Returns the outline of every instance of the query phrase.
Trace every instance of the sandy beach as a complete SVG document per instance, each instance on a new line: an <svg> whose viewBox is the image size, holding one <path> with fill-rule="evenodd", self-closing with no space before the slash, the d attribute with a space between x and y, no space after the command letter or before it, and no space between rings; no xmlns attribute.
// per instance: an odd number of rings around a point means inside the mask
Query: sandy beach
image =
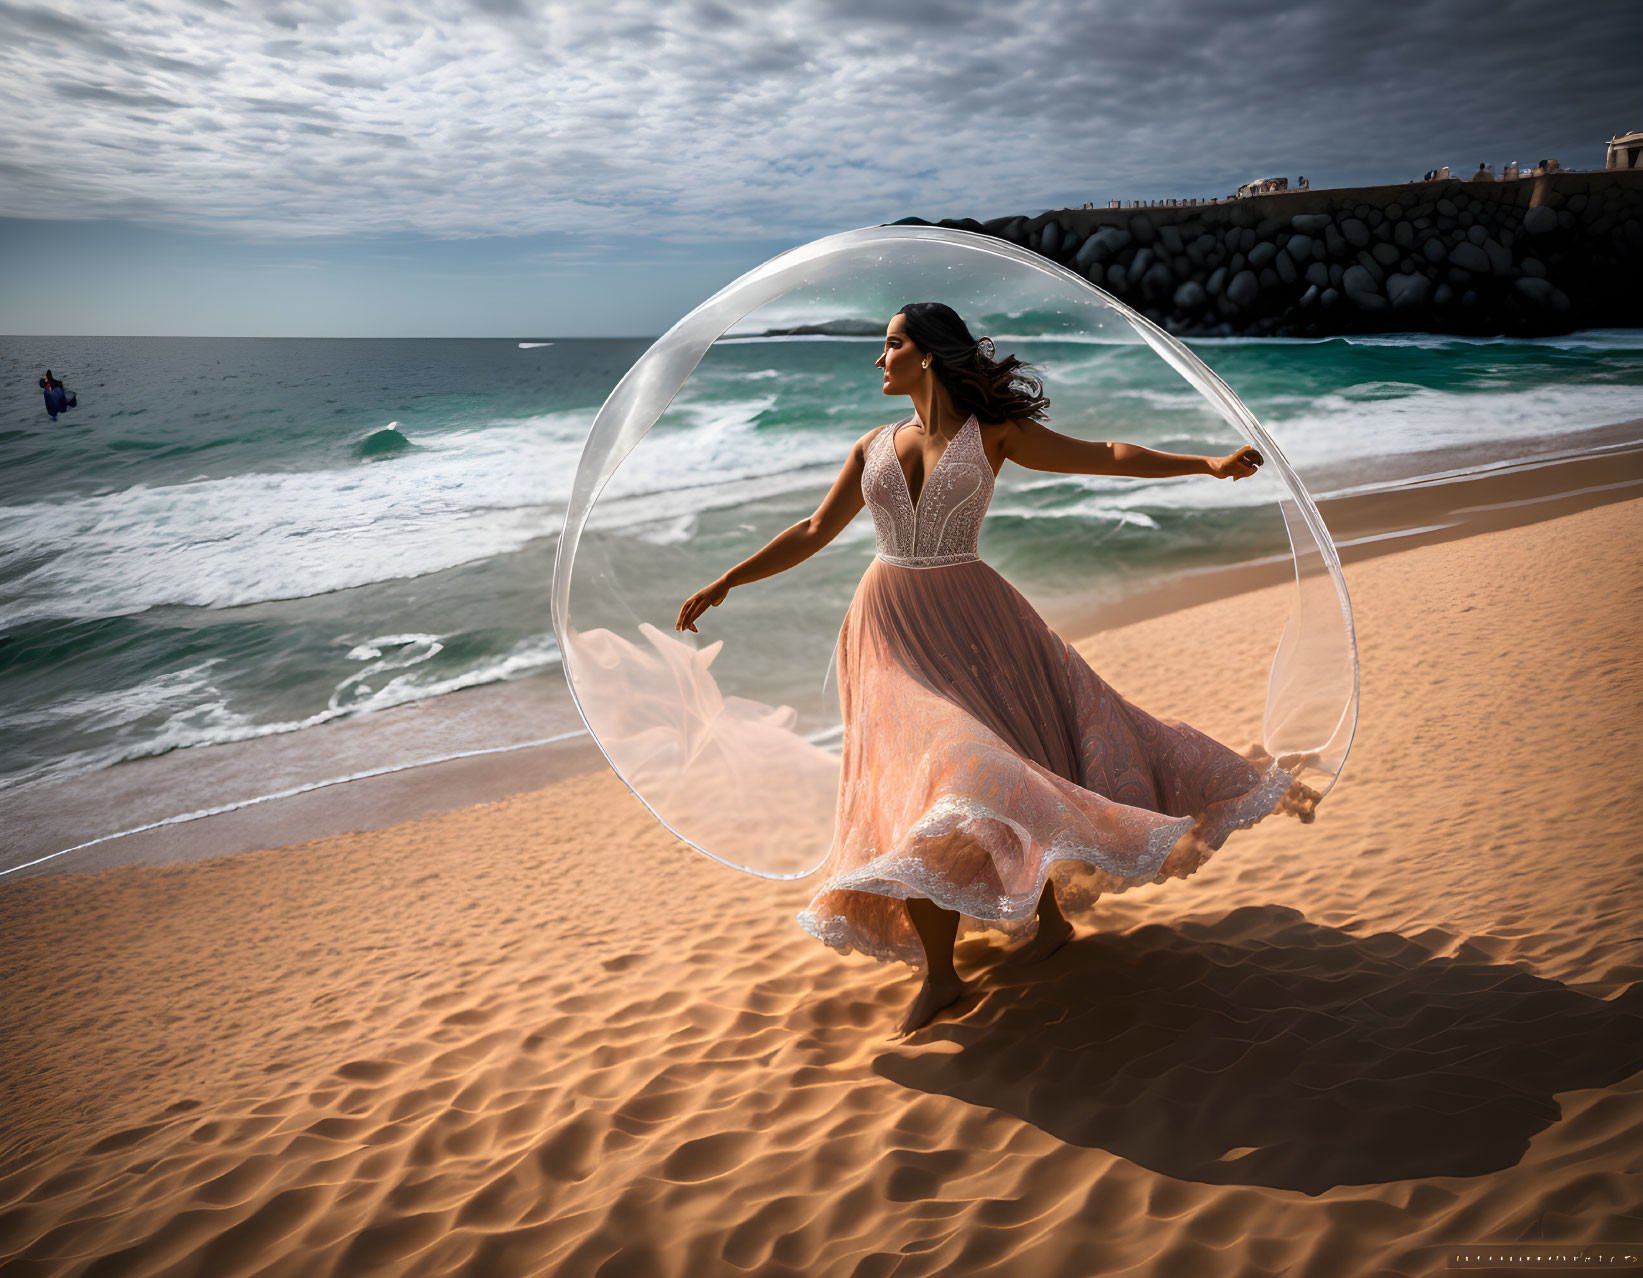
<svg viewBox="0 0 1643 1278"><path fill-rule="evenodd" d="M918 979L910 970L824 949L793 922L815 885L761 881L729 871L677 843L608 770L379 829L231 856L21 879L0 887L0 1273L24 1275L924 1275L1424 1275L1442 1272L1451 1249L1483 1243L1643 1244L1643 938L1638 909L1643 711L1643 499L1581 507L1546 501L1539 520L1347 559L1362 665L1360 726L1344 774L1310 825L1277 816L1235 836L1193 877L1102 898L1070 944L1036 969L994 968L1002 936L961 941L957 966L979 991L903 1042L889 1036ZM1261 696L1224 673L1266 671L1292 586L1265 584L1088 634L1078 648L1133 703L1183 717L1238 749L1258 740Z"/></svg>

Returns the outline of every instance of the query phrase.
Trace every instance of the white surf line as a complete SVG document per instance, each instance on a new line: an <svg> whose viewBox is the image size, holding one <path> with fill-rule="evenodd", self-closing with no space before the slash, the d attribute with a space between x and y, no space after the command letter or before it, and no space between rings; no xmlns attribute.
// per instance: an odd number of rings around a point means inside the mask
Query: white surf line
<svg viewBox="0 0 1643 1278"><path fill-rule="evenodd" d="M518 349L532 349L542 347L550 346L555 343L549 342L518 342Z"/></svg>
<svg viewBox="0 0 1643 1278"><path fill-rule="evenodd" d="M0 877L39 865L67 854L147 831L223 814L267 802L290 797L344 783L395 773L444 762L527 749L589 735L585 728L546 738L509 745L461 751L395 765L391 765L309 783L261 796L171 817L94 839L19 865L0 869Z"/></svg>

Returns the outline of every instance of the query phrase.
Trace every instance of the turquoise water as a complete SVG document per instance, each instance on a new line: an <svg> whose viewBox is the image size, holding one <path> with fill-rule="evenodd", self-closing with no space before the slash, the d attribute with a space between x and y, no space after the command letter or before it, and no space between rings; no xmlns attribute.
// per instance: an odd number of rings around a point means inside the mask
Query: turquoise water
<svg viewBox="0 0 1643 1278"><path fill-rule="evenodd" d="M0 418L0 814L8 793L158 753L296 732L481 685L561 679L547 608L557 530L582 441L598 405L648 343L643 340L471 341L2 338L0 350L7 396ZM1332 481L1418 471L1419 452L1463 443L1511 457L1530 440L1638 416L1643 399L1643 333L1597 332L1526 343L1417 336L1308 341L1222 339L1190 343L1267 424L1301 474ZM635 573L662 548L689 548L681 599L821 499L855 437L906 409L881 397L872 339L722 341L607 492L605 554L632 554ZM1025 590L1136 588L1173 566L1242 559L1285 549L1267 490L1198 478L1151 481L1031 473L1008 467L983 535L982 554ZM1044 364L1055 427L1085 437L1129 440L1172 452L1227 452L1241 443L1150 350L999 332L1000 345ZM738 600L746 624L778 612L783 589L847 591L872 540L865 512L841 540L847 556ZM50 423L34 383L48 364L79 398L79 407Z"/></svg>

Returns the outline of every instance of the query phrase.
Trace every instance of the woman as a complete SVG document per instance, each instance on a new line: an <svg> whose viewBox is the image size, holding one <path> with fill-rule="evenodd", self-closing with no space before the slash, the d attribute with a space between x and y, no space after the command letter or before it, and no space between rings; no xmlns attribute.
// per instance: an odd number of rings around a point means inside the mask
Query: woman
<svg viewBox="0 0 1643 1278"><path fill-rule="evenodd" d="M1084 442L1048 430L1041 385L1013 355L996 361L990 339L976 340L950 306L910 303L889 320L880 357L884 395L910 398L914 416L862 435L818 510L683 603L675 628L687 630L732 588L790 569L826 545L867 505L874 519L877 549L847 612L837 644L844 735L835 835L820 888L798 922L826 944L924 968L924 981L899 1029L910 1033L968 991L953 968L952 951L961 916L1014 931L1037 917L1032 939L1008 952L1008 962L1033 962L1051 954L1074 935L1057 902L1056 878L1088 897L1191 872L1233 832L1282 807L1309 822L1318 796L1264 755L1248 759L1185 724L1161 722L1124 700L1051 630L1019 592L975 555L980 526L1004 461L1041 471L1154 477L1199 474L1236 480L1254 474L1264 459L1250 446L1220 458L1166 454L1127 443Z"/></svg>

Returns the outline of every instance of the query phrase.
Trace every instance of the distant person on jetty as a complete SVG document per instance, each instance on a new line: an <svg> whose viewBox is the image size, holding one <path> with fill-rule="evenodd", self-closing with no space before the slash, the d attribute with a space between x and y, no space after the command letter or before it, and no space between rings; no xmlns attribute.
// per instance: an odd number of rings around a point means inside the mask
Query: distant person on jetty
<svg viewBox="0 0 1643 1278"><path fill-rule="evenodd" d="M45 407L52 421L56 421L59 413L63 412L70 408L77 406L77 397L67 392L62 383L53 376L52 372L48 368L44 377L40 379L38 384L43 389Z"/></svg>

